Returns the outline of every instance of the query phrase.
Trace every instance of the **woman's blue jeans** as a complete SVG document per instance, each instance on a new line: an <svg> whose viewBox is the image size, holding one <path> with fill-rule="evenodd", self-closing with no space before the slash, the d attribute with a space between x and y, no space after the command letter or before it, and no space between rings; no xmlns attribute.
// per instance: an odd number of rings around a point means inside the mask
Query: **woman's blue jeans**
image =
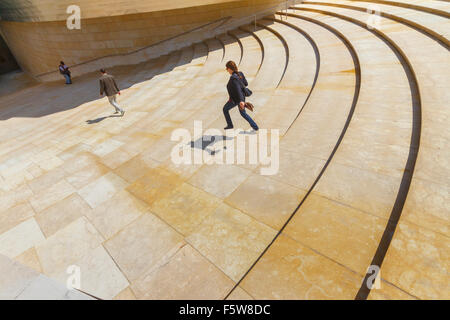
<svg viewBox="0 0 450 320"><path fill-rule="evenodd" d="M233 127L233 125L229 112L230 110L238 105L232 101L228 101L223 107L223 111L227 124L228 127ZM240 113L243 118L248 121L248 122L253 129L257 130L258 128L257 124L254 121L246 112L244 107L244 110L239 110Z"/></svg>

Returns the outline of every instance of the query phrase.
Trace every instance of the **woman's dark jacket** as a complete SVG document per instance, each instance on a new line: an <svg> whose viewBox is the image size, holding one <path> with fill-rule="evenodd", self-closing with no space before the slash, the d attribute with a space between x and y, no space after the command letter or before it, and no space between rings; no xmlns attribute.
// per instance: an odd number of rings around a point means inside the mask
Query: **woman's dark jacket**
<svg viewBox="0 0 450 320"><path fill-rule="evenodd" d="M248 83L243 73L241 72L237 72L239 73L233 73L230 77L229 81L227 85L227 90L230 98L235 104L239 104L241 101L245 103L245 96L243 90L244 86L248 86Z"/></svg>

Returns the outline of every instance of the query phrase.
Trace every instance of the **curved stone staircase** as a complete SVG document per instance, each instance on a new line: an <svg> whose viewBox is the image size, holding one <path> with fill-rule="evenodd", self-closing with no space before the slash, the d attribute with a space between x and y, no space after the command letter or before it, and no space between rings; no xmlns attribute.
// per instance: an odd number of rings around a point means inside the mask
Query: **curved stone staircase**
<svg viewBox="0 0 450 320"><path fill-rule="evenodd" d="M98 99L97 74L88 75L70 86L62 87L60 83L38 85L0 98L0 253L53 279L66 284L68 265L81 267L81 291L103 299L448 299L450 242L449 179L449 45L450 5L443 1L307 1L245 27L142 64L110 69L123 88L119 102L127 109L124 118L111 117L107 99ZM245 73L254 93L250 100L257 108L252 115L261 128L280 130L279 170L276 175L263 176L256 164L210 164L175 165L169 155L178 142L170 140L173 130L185 128L195 136L194 121L202 121L203 130L224 127L222 108L227 99L225 61L236 60ZM28 272L12 272L8 282L0 282L1 297L22 299ZM366 284L373 274L370 266L380 266L380 284L370 289ZM248 129L248 125L233 108L232 115L236 128ZM192 148L195 154L207 154L209 148Z"/></svg>

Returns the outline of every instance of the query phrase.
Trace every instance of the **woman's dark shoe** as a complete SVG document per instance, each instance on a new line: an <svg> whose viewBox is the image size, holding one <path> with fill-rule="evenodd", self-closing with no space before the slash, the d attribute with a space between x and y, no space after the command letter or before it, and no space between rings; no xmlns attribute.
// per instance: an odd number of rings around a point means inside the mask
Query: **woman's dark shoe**
<svg viewBox="0 0 450 320"><path fill-rule="evenodd" d="M225 130L232 129L235 127L231 126L226 126L224 129Z"/></svg>
<svg viewBox="0 0 450 320"><path fill-rule="evenodd" d="M254 127L252 128L254 131L258 131L260 129L258 127Z"/></svg>

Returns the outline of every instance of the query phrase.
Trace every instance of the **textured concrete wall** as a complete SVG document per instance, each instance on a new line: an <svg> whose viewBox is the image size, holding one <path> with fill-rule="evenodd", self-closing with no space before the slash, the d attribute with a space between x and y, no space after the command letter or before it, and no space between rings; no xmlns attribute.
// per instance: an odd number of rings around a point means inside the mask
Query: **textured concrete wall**
<svg viewBox="0 0 450 320"><path fill-rule="evenodd" d="M33 76L44 81L55 80L57 72L49 78L48 73L54 73L60 60L71 66L78 65L106 56L127 54L170 38L209 24L215 28L223 23L230 28L234 25L229 20L238 20L255 12L270 8L281 2L280 0L175 0L169 1L155 0L151 1L125 0L80 0L75 3L81 7L81 30L69 30L66 26L67 13L66 8L74 1L64 0L53 1L49 0L7 0L1 2L0 9L0 28L11 50L22 68ZM140 61L119 59L123 63L136 63ZM196 40L201 40L202 35L198 34ZM80 68L80 72L85 72L87 68ZM208 30L211 35L214 30ZM185 39L184 44L190 43Z"/></svg>
<svg viewBox="0 0 450 320"><path fill-rule="evenodd" d="M3 74L14 70L18 68L18 66L15 60L6 44L1 36L0 37L0 74Z"/></svg>

